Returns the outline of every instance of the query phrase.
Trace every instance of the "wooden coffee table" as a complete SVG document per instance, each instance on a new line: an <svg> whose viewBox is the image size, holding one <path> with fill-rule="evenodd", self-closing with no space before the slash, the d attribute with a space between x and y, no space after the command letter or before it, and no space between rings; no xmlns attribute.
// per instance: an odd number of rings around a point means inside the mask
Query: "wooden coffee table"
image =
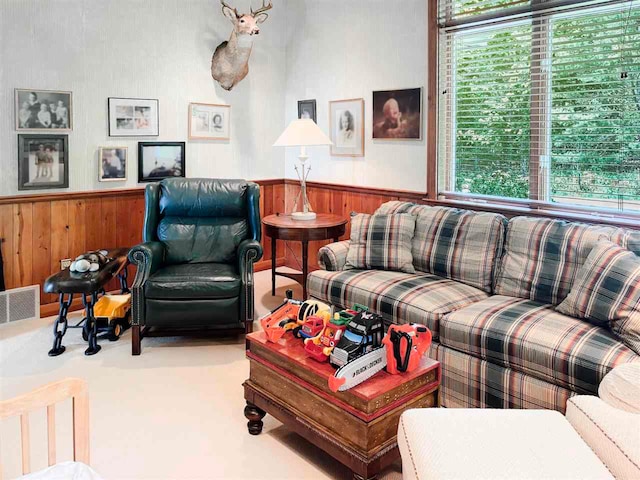
<svg viewBox="0 0 640 480"><path fill-rule="evenodd" d="M383 469L399 458L396 436L400 414L406 409L438 406L438 392L440 380L440 363L425 357L417 371L402 375L391 375L383 371L362 384L344 392L333 393L328 388L328 377L336 371L327 363L319 363L306 356L301 342L288 333L276 344L268 342L263 332L256 332L247 336L248 344L247 356L250 360L250 378L243 383L247 405L244 412L248 422L249 433L257 435L262 431L263 417L268 413L351 469L355 479L372 479Z"/></svg>

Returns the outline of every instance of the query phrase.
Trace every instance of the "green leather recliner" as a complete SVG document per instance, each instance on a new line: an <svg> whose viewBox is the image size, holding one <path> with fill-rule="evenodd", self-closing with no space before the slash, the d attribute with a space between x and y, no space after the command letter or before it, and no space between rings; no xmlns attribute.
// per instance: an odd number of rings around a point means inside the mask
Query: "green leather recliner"
<svg viewBox="0 0 640 480"><path fill-rule="evenodd" d="M258 184L240 180L192 179L174 178L147 185L145 192L146 207L143 234L143 243L129 250L129 260L138 267L132 290L132 355L140 355L142 337L152 327L179 329L196 329L207 328L223 330L244 328L247 333L251 331L253 322L253 264L262 257L259 203L260 190Z"/></svg>

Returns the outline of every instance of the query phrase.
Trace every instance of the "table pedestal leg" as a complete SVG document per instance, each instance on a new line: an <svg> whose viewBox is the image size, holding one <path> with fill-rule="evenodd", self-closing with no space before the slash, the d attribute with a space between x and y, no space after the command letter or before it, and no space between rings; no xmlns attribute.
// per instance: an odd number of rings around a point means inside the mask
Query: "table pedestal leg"
<svg viewBox="0 0 640 480"><path fill-rule="evenodd" d="M276 255L277 239L272 237L271 242L271 277L272 283L272 296L275 296L276 282Z"/></svg>
<svg viewBox="0 0 640 480"><path fill-rule="evenodd" d="M302 281L303 293L303 300L307 300L307 286L308 264L308 241L302 241L302 261L303 277Z"/></svg>
<svg viewBox="0 0 640 480"><path fill-rule="evenodd" d="M73 294L69 294L68 299L64 301L64 293L59 293L59 314L54 324L54 340L52 349L48 353L49 356L57 356L61 354L65 351L65 347L62 344L62 339L66 332L68 326L67 317L68 311L73 299Z"/></svg>
<svg viewBox="0 0 640 480"><path fill-rule="evenodd" d="M83 295L83 301L86 312L86 322L84 327L88 341L88 348L84 351L85 355L93 355L99 352L101 348L101 346L97 344L97 322L94 313L94 306L97 301L97 292L90 294L87 300L87 296Z"/></svg>

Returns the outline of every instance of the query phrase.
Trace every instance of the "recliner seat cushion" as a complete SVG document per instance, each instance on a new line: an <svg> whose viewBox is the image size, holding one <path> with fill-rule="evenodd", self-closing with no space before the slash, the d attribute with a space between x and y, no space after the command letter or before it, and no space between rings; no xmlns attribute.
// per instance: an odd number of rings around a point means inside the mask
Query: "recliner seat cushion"
<svg viewBox="0 0 640 480"><path fill-rule="evenodd" d="M450 312L484 299L488 296L485 292L464 284L430 274L408 274L400 272L369 270L351 270L336 272L317 270L308 276L308 292L312 296L343 308L351 308L356 303L366 305L373 311L383 316L386 321L400 324L409 323L424 323L432 332L435 339L438 335L440 318Z"/></svg>
<svg viewBox="0 0 640 480"><path fill-rule="evenodd" d="M241 287L241 279L234 265L211 263L205 264L192 264L170 265L161 268L150 277L145 284L145 297L152 299L214 299L231 298L239 296Z"/></svg>
<svg viewBox="0 0 640 480"><path fill-rule="evenodd" d="M596 394L600 382L607 373L617 365L633 361L640 361L640 357L622 343L609 331L555 311L552 305L506 296L493 296L445 316L440 323L440 344L454 349L578 392Z"/></svg>

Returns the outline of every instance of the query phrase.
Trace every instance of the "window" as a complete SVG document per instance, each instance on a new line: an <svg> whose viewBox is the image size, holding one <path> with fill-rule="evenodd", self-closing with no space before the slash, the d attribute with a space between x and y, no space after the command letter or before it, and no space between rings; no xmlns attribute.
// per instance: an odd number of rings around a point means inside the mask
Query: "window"
<svg viewBox="0 0 640 480"><path fill-rule="evenodd" d="M640 212L640 1L512 0L440 0L439 123L439 188L442 194L487 195L515 199Z"/></svg>

